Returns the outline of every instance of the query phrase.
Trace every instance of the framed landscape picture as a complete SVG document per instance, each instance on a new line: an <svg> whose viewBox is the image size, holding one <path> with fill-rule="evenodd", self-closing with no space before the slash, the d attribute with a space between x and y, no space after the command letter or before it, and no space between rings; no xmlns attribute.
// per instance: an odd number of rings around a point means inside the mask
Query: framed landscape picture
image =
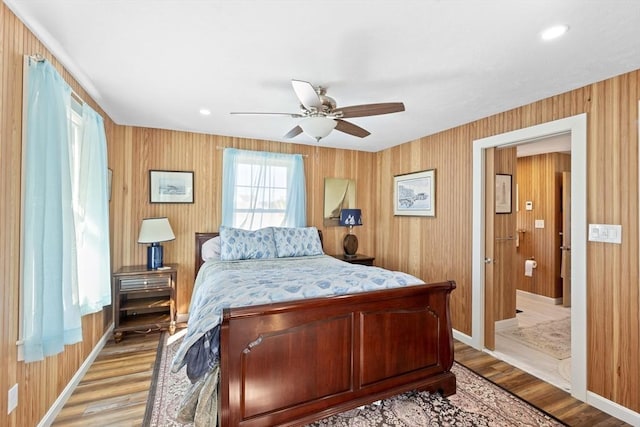
<svg viewBox="0 0 640 427"><path fill-rule="evenodd" d="M150 184L149 188L150 194L150 203L194 203L193 178L193 172L183 171L172 171L150 170L149 173Z"/></svg>
<svg viewBox="0 0 640 427"><path fill-rule="evenodd" d="M435 169L394 176L394 215L415 216L424 216L435 217L435 203L436 199L435 186Z"/></svg>

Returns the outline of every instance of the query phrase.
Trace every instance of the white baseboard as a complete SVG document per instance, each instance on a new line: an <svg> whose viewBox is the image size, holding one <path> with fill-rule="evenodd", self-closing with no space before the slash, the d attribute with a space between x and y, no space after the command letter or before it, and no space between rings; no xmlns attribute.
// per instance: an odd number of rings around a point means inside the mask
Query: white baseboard
<svg viewBox="0 0 640 427"><path fill-rule="evenodd" d="M463 343L472 347L476 348L476 347L473 341L472 337L469 336L458 331L454 329L452 330L454 339L455 339Z"/></svg>
<svg viewBox="0 0 640 427"><path fill-rule="evenodd" d="M589 391L587 391L587 401L586 403L603 411L633 426L640 426L640 413L635 412L621 405L607 399L599 395Z"/></svg>
<svg viewBox="0 0 640 427"><path fill-rule="evenodd" d="M48 427L53 423L66 402L71 396L73 392L105 345L112 333L114 325L112 323L110 326L80 367L62 392L38 424L38 427Z"/></svg>
<svg viewBox="0 0 640 427"><path fill-rule="evenodd" d="M555 298L547 297L542 295L536 294L521 290L515 290L518 296L527 298L554 305L560 305L563 301L563 297Z"/></svg>

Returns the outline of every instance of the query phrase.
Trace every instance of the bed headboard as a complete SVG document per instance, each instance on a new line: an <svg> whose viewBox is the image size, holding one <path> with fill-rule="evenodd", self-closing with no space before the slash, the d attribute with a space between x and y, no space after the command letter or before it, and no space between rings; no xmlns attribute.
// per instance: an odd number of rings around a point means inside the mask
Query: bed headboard
<svg viewBox="0 0 640 427"><path fill-rule="evenodd" d="M202 245L210 239L218 236L220 232L195 232L195 258L194 281L201 266L204 262L202 259Z"/></svg>
<svg viewBox="0 0 640 427"><path fill-rule="evenodd" d="M195 259L194 280L197 275L199 270L201 266L204 262L202 259L202 246L206 241L219 235L219 232L195 232ZM323 238L322 231L318 230L319 238L323 247Z"/></svg>

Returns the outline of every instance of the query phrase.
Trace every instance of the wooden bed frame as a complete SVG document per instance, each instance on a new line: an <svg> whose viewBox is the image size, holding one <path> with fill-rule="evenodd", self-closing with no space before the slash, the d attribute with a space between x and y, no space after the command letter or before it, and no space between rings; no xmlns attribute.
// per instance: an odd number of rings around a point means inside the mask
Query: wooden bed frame
<svg viewBox="0 0 640 427"><path fill-rule="evenodd" d="M453 363L453 340L448 300L456 282L444 282L357 294L230 309L224 309L220 345L221 369L219 418L221 426L298 426L413 389L435 391L448 395L455 393L457 380L450 370ZM200 251L202 243L219 233L196 233L196 274L201 264Z"/></svg>

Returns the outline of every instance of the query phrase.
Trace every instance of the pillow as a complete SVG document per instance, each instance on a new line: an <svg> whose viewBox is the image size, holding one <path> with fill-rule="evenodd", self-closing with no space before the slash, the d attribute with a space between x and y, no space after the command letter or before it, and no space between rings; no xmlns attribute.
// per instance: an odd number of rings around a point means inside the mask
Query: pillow
<svg viewBox="0 0 640 427"><path fill-rule="evenodd" d="M219 260L221 253L221 239L219 235L215 237L208 240L202 245L201 250L201 256L203 261L214 260Z"/></svg>
<svg viewBox="0 0 640 427"><path fill-rule="evenodd" d="M274 227L273 230L275 243L278 257L293 257L319 255L324 254L318 231L316 227L292 228Z"/></svg>
<svg viewBox="0 0 640 427"><path fill-rule="evenodd" d="M220 260L227 260L258 259L276 258L276 247L274 241L272 227L269 227L253 231L221 226L219 231L221 239L221 249Z"/></svg>

